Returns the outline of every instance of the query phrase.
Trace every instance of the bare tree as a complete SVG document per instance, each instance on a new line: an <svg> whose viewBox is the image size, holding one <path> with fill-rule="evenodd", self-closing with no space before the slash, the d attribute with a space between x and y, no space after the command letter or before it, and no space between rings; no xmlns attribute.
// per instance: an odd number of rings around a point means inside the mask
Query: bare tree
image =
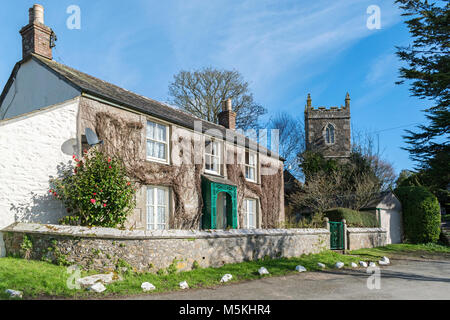
<svg viewBox="0 0 450 320"><path fill-rule="evenodd" d="M284 164L286 168L295 178L300 179L302 174L298 155L302 153L305 149L305 142L303 121L300 117L296 117L284 112L280 112L270 120L267 126L270 129L279 129L279 154L286 160Z"/></svg>
<svg viewBox="0 0 450 320"><path fill-rule="evenodd" d="M342 170L337 170L330 172L320 172L310 177L306 183L300 186L298 191L289 196L289 201L293 204L296 209L309 208L316 213L322 213L330 208L343 207L358 210L367 205L379 191L379 185L377 180L370 175L365 173L359 176L358 180L354 184L350 185L346 172Z"/></svg>
<svg viewBox="0 0 450 320"><path fill-rule="evenodd" d="M378 140L377 143L373 132L366 131L352 128L352 150L359 153L369 160L370 164L375 175L378 179L380 183L380 191L385 191L390 189L390 187L394 186L397 176L391 162L386 159L383 155L384 152L379 150Z"/></svg>
<svg viewBox="0 0 450 320"><path fill-rule="evenodd" d="M265 108L254 102L253 94L249 91L249 85L238 71L219 70L210 67L192 71L181 71L175 75L173 81L169 86L169 101L179 108L200 118L211 122L218 123L218 115L221 111L222 101L229 98L233 100L233 110L237 113L236 122L236 127L240 129L245 130L258 127L258 121L259 117L267 112Z"/></svg>

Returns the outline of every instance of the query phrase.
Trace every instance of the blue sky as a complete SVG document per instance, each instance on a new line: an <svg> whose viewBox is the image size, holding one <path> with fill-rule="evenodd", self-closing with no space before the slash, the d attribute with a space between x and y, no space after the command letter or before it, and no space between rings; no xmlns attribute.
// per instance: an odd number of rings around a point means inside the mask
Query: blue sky
<svg viewBox="0 0 450 320"><path fill-rule="evenodd" d="M380 0L310 1L258 0L236 1L230 0L138 1L80 1L51 0L37 2L45 6L45 23L53 29L59 38L54 53L55 60L138 93L160 101L167 101L168 85L177 71L209 66L240 71L249 83L256 101L268 109L268 117L282 110L302 118L307 94L311 93L313 106L332 106L343 105L346 92L350 92L352 124L353 129L378 134L380 149L397 171L415 167L407 152L402 150L404 129L426 121L422 111L428 102L410 96L407 85L395 85L400 64L395 54L395 45L407 45L411 40L399 11L392 1ZM0 48L0 87L4 86L15 63L21 59L21 38L18 32L28 21L28 10L36 1L4 1L0 13L0 38L3 44ZM81 30L69 30L65 22L70 15L65 12L69 5L78 5L81 10ZM381 10L381 29L369 30L366 26L368 5L378 5Z"/></svg>

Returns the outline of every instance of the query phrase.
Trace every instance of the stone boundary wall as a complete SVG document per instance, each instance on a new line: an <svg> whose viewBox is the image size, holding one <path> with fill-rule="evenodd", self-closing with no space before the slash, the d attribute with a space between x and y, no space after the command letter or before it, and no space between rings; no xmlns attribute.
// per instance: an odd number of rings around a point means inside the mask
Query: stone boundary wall
<svg viewBox="0 0 450 320"><path fill-rule="evenodd" d="M256 229L248 230L244 229L228 230L158 230L154 231L126 230L38 224L16 223L2 230L7 255L28 255L30 259L58 262L69 265L77 264L86 269L92 269L104 271L111 271L119 267L130 267L137 271L148 271L153 272L172 266L179 270L191 270L196 261L200 267L218 267L224 264L260 259L266 256L274 257L291 257L312 253L317 253L330 247L330 232L326 229ZM25 235L32 241L32 249L25 253L22 247Z"/></svg>
<svg viewBox="0 0 450 320"><path fill-rule="evenodd" d="M382 246L385 246L387 241L387 231L382 228L347 228L347 250L354 250L362 248L370 248Z"/></svg>

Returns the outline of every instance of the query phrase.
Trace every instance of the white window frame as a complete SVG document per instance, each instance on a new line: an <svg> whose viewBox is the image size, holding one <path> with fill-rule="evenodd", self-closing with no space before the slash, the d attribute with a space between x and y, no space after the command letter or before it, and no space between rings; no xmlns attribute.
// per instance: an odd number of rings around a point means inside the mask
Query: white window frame
<svg viewBox="0 0 450 320"><path fill-rule="evenodd" d="M170 205L169 207L170 202L169 199L170 195L170 191L168 187L148 185L146 189L146 230L163 230L168 229L169 221ZM165 221L162 224L158 219L158 207L164 207L165 209L164 217ZM165 203L162 205L158 204L158 190L163 190L165 194ZM153 196L153 203L149 203L148 191L152 188ZM153 209L153 223L150 223L150 214L149 209L151 206ZM157 227L162 225L162 228Z"/></svg>
<svg viewBox="0 0 450 320"><path fill-rule="evenodd" d="M146 125L146 159L150 161L158 162L163 163L169 163L169 156L170 152L169 151L170 145L169 140L170 142L169 135L169 125L151 120L147 120ZM148 126L150 123L162 126L164 126L166 131L165 133L166 139L166 141L153 139L148 137L147 134ZM165 146L165 159L160 158L151 156L150 157L147 153L147 143L148 141L152 141L158 144L164 144Z"/></svg>
<svg viewBox="0 0 450 320"><path fill-rule="evenodd" d="M245 177L247 181L249 181L257 183L258 179L258 154L249 150L247 150L246 149L244 158L245 172ZM249 178L248 175L248 171L249 173L252 168L254 171L254 179ZM250 163L250 157L253 156L255 157L255 161L253 165L251 164ZM249 163L247 164L246 156L248 152L249 159Z"/></svg>
<svg viewBox="0 0 450 320"><path fill-rule="evenodd" d="M222 160L222 154L223 142L219 140L209 138L205 138L205 150L204 154L205 162L205 172L210 174L217 175L221 175L221 169L223 161ZM218 159L218 166L217 170L211 170L206 168L207 160L209 157L210 159L210 164L213 164L212 159L214 158ZM217 149L218 153L217 155L212 154L213 147L213 143L218 145ZM210 147L211 149L211 153L208 153L206 145L206 141L210 141L211 145Z"/></svg>
<svg viewBox="0 0 450 320"><path fill-rule="evenodd" d="M245 198L244 201L244 206L245 220L246 226L245 224L246 229L254 229L258 228L258 199L250 198ZM251 214L254 215L254 222L255 222L254 226L250 226L250 218ZM254 203L253 208L254 208L254 212L250 212L249 207L249 202L253 202Z"/></svg>

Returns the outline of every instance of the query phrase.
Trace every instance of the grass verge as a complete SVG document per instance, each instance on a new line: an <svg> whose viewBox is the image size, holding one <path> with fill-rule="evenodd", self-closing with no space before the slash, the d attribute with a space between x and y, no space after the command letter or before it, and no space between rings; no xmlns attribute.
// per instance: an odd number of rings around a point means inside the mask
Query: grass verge
<svg viewBox="0 0 450 320"><path fill-rule="evenodd" d="M112 297L117 296L142 294L141 282L150 282L157 288L151 293L158 293L179 290L179 282L186 280L191 288L201 288L221 285L220 280L225 273L233 274L233 278L228 283L259 279L263 277L279 276L296 273L295 269L296 265L302 265L309 271L315 271L321 269L317 266L318 262L324 263L327 268L333 268L337 261L343 262L347 268L351 262L366 261L375 261L380 257L385 255L389 257L396 253L403 252L415 252L450 253L450 248L437 245L416 245L402 244L370 249L363 249L352 251L350 255L344 255L331 251L326 251L316 254L303 255L299 257L273 259L267 258L259 260L225 265L218 268L202 268L189 271L159 275L151 273L133 273L123 274L123 280L107 285L107 290L100 294L93 293L83 290L69 289L66 283L71 275L66 272L67 268L40 261L32 261L16 258L0 258L0 299L9 299L4 290L11 289L23 291L23 299L30 299L42 297L53 297L79 299ZM266 267L271 275L260 276L257 271L262 266ZM84 271L81 276L88 275Z"/></svg>

